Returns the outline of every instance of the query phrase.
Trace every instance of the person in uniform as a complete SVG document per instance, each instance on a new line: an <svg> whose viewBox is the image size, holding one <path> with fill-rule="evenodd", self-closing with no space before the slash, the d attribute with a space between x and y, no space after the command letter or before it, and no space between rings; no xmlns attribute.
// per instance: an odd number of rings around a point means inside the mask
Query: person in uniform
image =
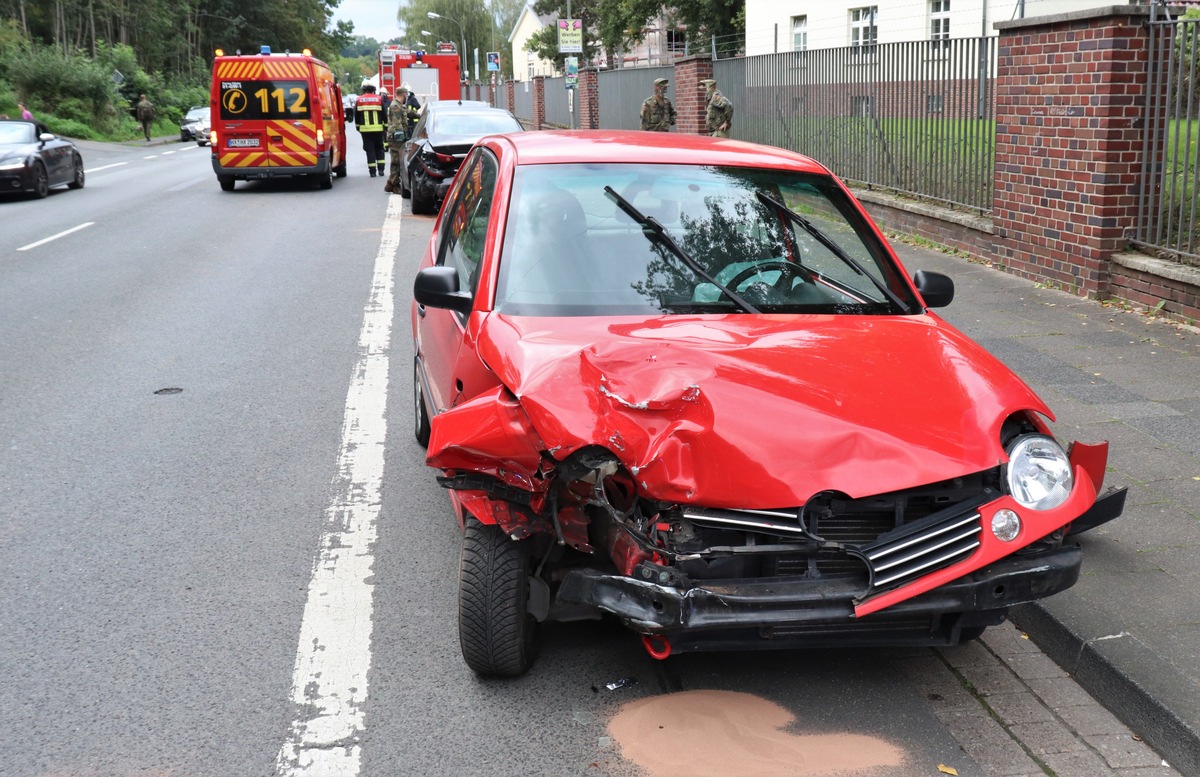
<svg viewBox="0 0 1200 777"><path fill-rule="evenodd" d="M148 99L145 94L141 94L136 105L136 117L142 128L147 142L151 141L151 128L156 117L156 112L154 106Z"/></svg>
<svg viewBox="0 0 1200 777"><path fill-rule="evenodd" d="M665 77L654 80L654 94L643 102L640 113L641 125L642 130L666 132L675 125L677 113L666 93L669 82Z"/></svg>
<svg viewBox="0 0 1200 777"><path fill-rule="evenodd" d="M734 111L732 104L716 87L716 81L712 79L705 79L700 82L706 93L706 131L708 135L715 137L730 138L730 129Z"/></svg>
<svg viewBox="0 0 1200 777"><path fill-rule="evenodd" d="M360 134L367 160L370 177L386 174L386 160L384 156L384 127L381 98L376 92L376 86L365 82L362 86L362 91L355 105L355 119L356 129Z"/></svg>
<svg viewBox="0 0 1200 777"><path fill-rule="evenodd" d="M384 191L391 193L400 193L401 151L409 133L410 122L414 122L418 112L407 103L408 90L402 86L397 91L396 96L388 108L387 143L390 159L390 171Z"/></svg>

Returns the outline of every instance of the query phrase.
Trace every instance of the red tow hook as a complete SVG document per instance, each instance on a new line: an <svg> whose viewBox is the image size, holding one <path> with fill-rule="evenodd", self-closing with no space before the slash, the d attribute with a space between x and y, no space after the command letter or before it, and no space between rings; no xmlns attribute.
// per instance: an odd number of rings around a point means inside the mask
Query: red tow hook
<svg viewBox="0 0 1200 777"><path fill-rule="evenodd" d="M643 644L650 656L658 660L664 660L670 656L672 650L670 642L666 636L659 634L642 634L642 640Z"/></svg>

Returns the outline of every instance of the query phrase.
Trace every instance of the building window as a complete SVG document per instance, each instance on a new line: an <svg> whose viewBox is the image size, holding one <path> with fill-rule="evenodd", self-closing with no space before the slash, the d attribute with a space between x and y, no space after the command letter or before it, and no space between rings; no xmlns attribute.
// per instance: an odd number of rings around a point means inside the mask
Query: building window
<svg viewBox="0 0 1200 777"><path fill-rule="evenodd" d="M939 114L943 112L944 102L943 94L930 94L926 96L927 109L927 113L934 114Z"/></svg>
<svg viewBox="0 0 1200 777"><path fill-rule="evenodd" d="M932 43L932 50L935 52L948 49L950 34L950 0L930 0L930 39Z"/></svg>
<svg viewBox="0 0 1200 777"><path fill-rule="evenodd" d="M686 30L666 30L666 47L668 52L681 54L686 53Z"/></svg>
<svg viewBox="0 0 1200 777"><path fill-rule="evenodd" d="M878 43L878 32L877 21L878 15L877 6L850 9L850 44L852 48L864 50L871 49Z"/></svg>
<svg viewBox="0 0 1200 777"><path fill-rule="evenodd" d="M535 75L535 69L536 63L534 53L529 53L527 56L527 67L528 75L527 80L531 81Z"/></svg>
<svg viewBox="0 0 1200 777"><path fill-rule="evenodd" d="M851 96L851 97L851 116L858 118L869 118L873 116L873 96L865 95Z"/></svg>
<svg viewBox="0 0 1200 777"><path fill-rule="evenodd" d="M807 50L807 16L796 16L791 18L793 51L803 51Z"/></svg>

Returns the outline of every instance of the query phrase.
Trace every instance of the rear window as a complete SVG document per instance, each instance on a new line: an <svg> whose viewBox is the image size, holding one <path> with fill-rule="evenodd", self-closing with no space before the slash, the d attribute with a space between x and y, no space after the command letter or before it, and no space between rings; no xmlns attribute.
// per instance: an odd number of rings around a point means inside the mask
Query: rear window
<svg viewBox="0 0 1200 777"><path fill-rule="evenodd" d="M485 135L517 131L521 129L520 124L508 114L499 112L482 112L478 113L462 112L452 112L433 116L431 132L444 135Z"/></svg>
<svg viewBox="0 0 1200 777"><path fill-rule="evenodd" d="M310 116L310 98L307 80L277 80L224 80L220 82L220 117L224 120L290 120Z"/></svg>

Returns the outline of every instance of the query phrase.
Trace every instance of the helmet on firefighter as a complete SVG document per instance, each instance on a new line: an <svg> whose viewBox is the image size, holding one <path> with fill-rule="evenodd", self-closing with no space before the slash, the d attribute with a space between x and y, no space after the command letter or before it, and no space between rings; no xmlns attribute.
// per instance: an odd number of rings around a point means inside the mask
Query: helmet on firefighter
<svg viewBox="0 0 1200 777"><path fill-rule="evenodd" d="M410 82L404 82L401 87L406 91L411 94L413 91Z"/></svg>
<svg viewBox="0 0 1200 777"><path fill-rule="evenodd" d="M381 95L389 95L389 91L386 87L382 87L379 91Z"/></svg>
<svg viewBox="0 0 1200 777"><path fill-rule="evenodd" d="M361 86L362 91L366 93L375 93L376 89L375 85L368 81L364 81Z"/></svg>

